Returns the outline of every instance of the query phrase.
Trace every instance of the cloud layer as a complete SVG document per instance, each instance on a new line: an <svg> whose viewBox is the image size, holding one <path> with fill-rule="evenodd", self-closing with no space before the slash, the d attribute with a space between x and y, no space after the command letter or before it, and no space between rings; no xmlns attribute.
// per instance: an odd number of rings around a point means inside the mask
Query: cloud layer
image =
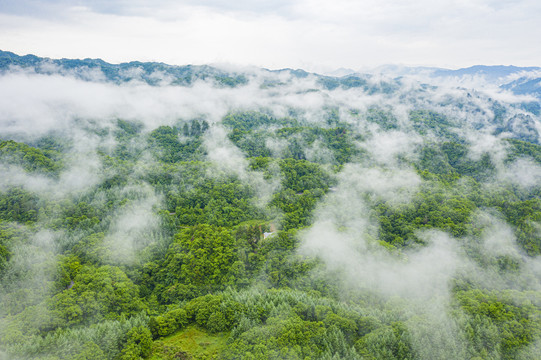
<svg viewBox="0 0 541 360"><path fill-rule="evenodd" d="M541 57L539 48L532 45L532 40L541 36L538 25L541 3L531 0L504 1L482 0L470 2L447 0L435 3L426 0L409 3L395 0L361 1L340 0L331 2L318 0L230 2L216 0L200 1L88 1L69 2L64 0L50 1L7 1L0 5L0 43L5 50L54 57L101 57L113 62L132 60L156 60L177 64L223 62L258 65L271 68L298 67L321 71L342 67L359 68L390 63L458 67L476 64L496 64L535 65Z"/></svg>

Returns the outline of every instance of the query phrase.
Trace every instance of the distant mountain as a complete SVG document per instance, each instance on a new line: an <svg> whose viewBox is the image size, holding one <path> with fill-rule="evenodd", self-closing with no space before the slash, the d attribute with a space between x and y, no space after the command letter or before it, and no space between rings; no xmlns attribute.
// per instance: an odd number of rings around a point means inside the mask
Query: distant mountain
<svg viewBox="0 0 541 360"><path fill-rule="evenodd" d="M476 65L467 68L463 68L455 70L443 69L438 69L434 71L433 76L463 76L467 75L476 76L483 76L490 80L495 80L502 79L511 75L523 72L539 71L541 68L539 67L526 67L506 66L500 65L494 66Z"/></svg>
<svg viewBox="0 0 541 360"><path fill-rule="evenodd" d="M14 67L18 67L31 70L41 74L55 74L70 75L88 81L101 81L119 83L135 80L145 82L151 85L171 85L188 86L198 80L212 80L218 86L235 87L247 84L252 76L257 76L253 70L239 71L230 71L207 65L190 65L178 66L155 62L140 62L136 61L118 64L111 64L99 59L57 59L43 58L32 55L20 56L14 53L0 50L0 72L8 71ZM269 87L280 85L283 80L273 75L287 73L293 79L301 79L311 76L322 86L327 89L362 87L369 93L388 92L397 84L381 82L374 84L369 84L368 80L372 76L367 74L351 74L353 70L345 69L339 69L337 73L345 76L327 76L308 72L304 70L286 68L277 70L259 69L259 75L263 74L266 78L263 85Z"/></svg>
<svg viewBox="0 0 541 360"><path fill-rule="evenodd" d="M331 71L325 74L327 75L335 77L341 77L353 75L357 73L355 70L347 68L338 68L338 69Z"/></svg>
<svg viewBox="0 0 541 360"><path fill-rule="evenodd" d="M164 83L176 85L188 85L198 79L213 79L225 86L234 86L248 82L244 75L233 72L227 72L208 65L193 65L177 66L156 62L140 62L136 61L118 64L111 64L99 59L55 59L43 58L32 55L21 56L5 51L0 51L0 71L4 71L14 66L25 68L31 68L38 73L50 74L55 73L70 74L85 80L99 80L117 82L124 82L132 80L140 80L155 86ZM99 76L105 77L100 80ZM96 70L100 71L97 75Z"/></svg>
<svg viewBox="0 0 541 360"><path fill-rule="evenodd" d="M167 64L159 62L144 62L134 61L126 63L112 64L99 59L56 59L44 58L33 55L20 56L11 52L0 50L0 72L8 70L15 66L25 69L31 69L37 73L48 74L58 73L71 75L85 80L100 81L107 81L119 83L134 80L143 81L151 85L159 85L163 84L187 86L198 80L214 80L220 85L233 87L248 83L249 71L230 71L207 65L186 65L180 66ZM327 77L305 71L301 69L284 68L277 70L259 69L264 73L271 75L276 74L287 73L294 78L305 78L311 75L322 79ZM349 71L343 72L349 75Z"/></svg>
<svg viewBox="0 0 541 360"><path fill-rule="evenodd" d="M384 65L376 69L376 72L384 74L391 74L395 76L422 76L439 78L452 77L458 78L467 76L471 76L481 77L488 82L493 83L499 86L503 89L511 91L517 95L532 95L541 99L541 67L523 67L499 65L495 66L478 65L454 70L450 69L430 67L412 67L393 65Z"/></svg>
<svg viewBox="0 0 541 360"><path fill-rule="evenodd" d="M477 65L471 67L454 70L440 69L435 71L432 75L437 77L453 76L457 77L466 76L482 76L484 79L495 83L503 89L512 91L515 95L531 95L541 99L541 67L535 67L497 66L491 66ZM521 76L518 78L515 76Z"/></svg>
<svg viewBox="0 0 541 360"><path fill-rule="evenodd" d="M448 70L443 68L431 67L416 67L390 64L386 64L378 67L373 70L375 73L382 74L387 74L393 76L397 76L414 75L412 76L421 75L431 75L435 72L441 70Z"/></svg>
<svg viewBox="0 0 541 360"><path fill-rule="evenodd" d="M522 77L509 83L500 86L504 89L510 90L514 93L518 95L533 95L541 99L541 73L536 77Z"/></svg>
<svg viewBox="0 0 541 360"><path fill-rule="evenodd" d="M133 81L141 81L153 85L171 85L188 86L198 80L210 80L215 82L217 86L234 87L248 84L250 76L256 76L248 71L230 71L207 65L170 65L159 62L143 62L135 61L113 65L100 59L52 59L29 55L21 56L11 52L0 50L0 72L4 72L14 67L29 69L38 73L71 75L87 81L102 81L118 83ZM315 74L299 69L288 68L277 70L259 69L263 74L267 74L272 78L265 82L265 86L276 86L282 80L272 79L273 74L287 73L293 78L306 78L311 75L326 89L361 87L371 93L392 91L402 75L433 77L447 77L480 76L504 89L509 90L518 95L532 95L541 99L541 67L492 66L478 65L454 70L434 67L412 67L393 65L386 65L375 69L375 73L387 74L398 79L373 85L368 80L373 76L369 74L357 74L354 70L341 68L326 75Z"/></svg>

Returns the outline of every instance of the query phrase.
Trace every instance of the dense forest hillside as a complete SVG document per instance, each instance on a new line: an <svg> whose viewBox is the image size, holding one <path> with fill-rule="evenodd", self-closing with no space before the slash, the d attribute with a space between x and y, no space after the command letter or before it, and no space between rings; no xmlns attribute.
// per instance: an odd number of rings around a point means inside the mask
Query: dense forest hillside
<svg viewBox="0 0 541 360"><path fill-rule="evenodd" d="M426 76L412 72L398 76L360 73L337 78L294 70L233 69L205 66L174 66L158 63L108 64L100 60L53 60L0 52L0 359L387 359L539 359L541 355L541 108L537 90L519 91L538 69L496 68L499 83L477 80L468 72Z"/></svg>

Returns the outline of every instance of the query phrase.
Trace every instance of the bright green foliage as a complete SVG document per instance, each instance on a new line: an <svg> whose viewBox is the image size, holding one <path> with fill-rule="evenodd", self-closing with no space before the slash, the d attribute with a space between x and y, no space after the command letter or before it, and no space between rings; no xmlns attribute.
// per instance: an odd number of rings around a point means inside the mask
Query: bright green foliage
<svg viewBox="0 0 541 360"><path fill-rule="evenodd" d="M144 358L146 358L150 355L152 346L152 339L150 331L147 327L140 326L132 328L127 334L127 340L126 344L122 350L121 360L134 360Z"/></svg>
<svg viewBox="0 0 541 360"><path fill-rule="evenodd" d="M8 141L0 141L0 161L21 166L27 171L34 172L39 172L51 174L57 174L62 168L62 164L59 159L59 154L53 150L43 150L29 146L25 144L10 140Z"/></svg>
<svg viewBox="0 0 541 360"><path fill-rule="evenodd" d="M0 274L6 266L9 260L10 254L10 253L4 245L0 245Z"/></svg>
<svg viewBox="0 0 541 360"><path fill-rule="evenodd" d="M414 233L421 228L437 228L446 230L457 236L462 236L468 233L470 216L476 208L475 204L467 193L457 191L450 188L442 188L439 184L434 187L427 185L413 200L410 204L398 208L389 206L385 204L379 204L376 208L379 214L380 232L380 238L396 246L402 246L419 241Z"/></svg>
<svg viewBox="0 0 541 360"><path fill-rule="evenodd" d="M94 233L83 238L76 244L75 244L71 250L78 257L85 262L94 264L98 264L110 257L109 251L107 249L104 244L104 238L105 234L101 232L97 233Z"/></svg>
<svg viewBox="0 0 541 360"><path fill-rule="evenodd" d="M473 346L477 356L497 356L501 354L503 358L510 359L515 358L523 347L541 336L541 295L537 292L499 291L485 291L477 290L464 291L456 293L456 302L468 316L466 320L466 335Z"/></svg>
<svg viewBox="0 0 541 360"><path fill-rule="evenodd" d="M190 301L185 307L189 320L208 330L212 333L215 333L229 330L236 325L239 318L242 313L246 312L245 306L229 298L224 298L223 296L211 295L207 295Z"/></svg>
<svg viewBox="0 0 541 360"><path fill-rule="evenodd" d="M191 326L169 337L155 341L152 354L149 358L152 360L174 360L191 357L194 359L208 359L219 358L221 353L227 348L227 334L222 333L216 334L210 334L197 328L196 326Z"/></svg>
<svg viewBox="0 0 541 360"><path fill-rule="evenodd" d="M184 327L188 322L188 318L186 310L182 309L176 309L170 311L166 313L161 316L152 317L150 320L149 325L150 330L154 338L163 337L168 335Z"/></svg>
<svg viewBox="0 0 541 360"><path fill-rule="evenodd" d="M200 148L201 142L199 138L203 131L199 121L193 120L191 128L185 136L189 136L189 138L184 140L180 140L180 129L167 126L162 126L154 130L149 136L149 142L155 155L161 160L168 163L172 163L180 161L192 160L196 159L200 156L201 152Z"/></svg>
<svg viewBox="0 0 541 360"><path fill-rule="evenodd" d="M104 359L105 355L98 345L92 342L86 342L82 347L71 359L76 360L97 360Z"/></svg>
<svg viewBox="0 0 541 360"><path fill-rule="evenodd" d="M95 267L91 266L85 266L80 269L78 273L73 279L73 285L50 299L49 306L55 320L62 325L69 325L105 319L118 319L121 314L132 315L142 310L144 306L138 298L138 289L119 268L112 266Z"/></svg>
<svg viewBox="0 0 541 360"><path fill-rule="evenodd" d="M541 189L538 184L523 186L500 174L501 168L517 160L540 163L539 145L517 140L504 140L508 158L501 159L488 152L474 158L467 140L461 136L460 121L436 111L417 108L409 113L409 123L384 105L364 111L328 105L315 115L289 108L281 118L269 114L267 110L229 113L222 121L232 143L248 157L247 168L228 170L207 161L203 143L210 125L204 117L177 123L148 130L141 122L118 119L106 127L92 121L79 120L87 132L101 141L96 152L100 167L99 183L80 190L62 192L62 157L70 145L51 136L36 140L35 147L11 141L0 142L0 161L8 168L18 166L27 172L23 176L45 178L55 193L29 191L33 187L4 184L0 191L0 354L15 359L345 359L448 359L537 359L541 329L537 263L541 248ZM366 223L366 241L353 246L394 263L387 268L415 268L403 276L430 277L438 257L417 265L418 255L431 240L424 229L445 231L457 265L442 274L442 294L386 296L395 289L380 292L364 288L363 276L353 267L344 288L343 275L319 259L304 255L306 231L322 214L317 207L342 191L343 164L352 163L360 168L380 166L377 156L361 142L389 129L419 136L410 152L396 157L396 167L416 171L421 181L405 202L378 195L379 184L347 184L358 193ZM340 79L320 78L324 87L359 88L388 95L394 84L353 76ZM247 79L215 73L207 77L224 86L238 86ZM494 126L505 126L506 112L494 104ZM424 308L433 301L440 305L437 316ZM347 234L358 223L345 223L338 230ZM188 71L178 81L192 82L194 74ZM492 248L501 240L510 244L504 249ZM393 172L392 160L381 168ZM493 226L503 229L492 239ZM267 81L262 87L279 86Z"/></svg>
<svg viewBox="0 0 541 360"><path fill-rule="evenodd" d="M170 284L163 295L171 301L191 297L191 291L186 294L187 290L209 291L222 288L226 285L235 283L236 277L234 264L237 258L235 251L235 241L230 231L226 229L209 225L200 225L184 229L175 236L175 240L167 252L163 266L158 278L162 278L166 284Z"/></svg>
<svg viewBox="0 0 541 360"><path fill-rule="evenodd" d="M252 354L245 357L255 359L280 359L284 358L293 359L302 359L319 355L317 344L325 333L321 323L303 321L298 318L291 318L286 320L275 318L269 318L266 326L254 328L246 332L233 342L227 350L224 357L227 359L234 359L245 354Z"/></svg>
<svg viewBox="0 0 541 360"><path fill-rule="evenodd" d="M528 200L511 202L507 201L500 205L501 212L506 216L506 220L515 225L516 229L517 242L529 255L537 255L541 254L541 233L539 230L539 224L541 224L541 198L534 198Z"/></svg>
<svg viewBox="0 0 541 360"><path fill-rule="evenodd" d="M271 204L275 206L284 212L282 223L282 227L286 230L307 226L311 223L311 213L319 199L325 193L319 189L311 190L306 190L301 193L296 193L291 189L281 191L277 194L275 196Z"/></svg>
<svg viewBox="0 0 541 360"><path fill-rule="evenodd" d="M317 202L324 194L333 182L332 177L319 165L303 160L286 159L279 162L282 176L282 190L275 194L271 204L281 210L284 214L282 222L283 229L286 230L307 226L311 223L311 212L315 207Z"/></svg>
<svg viewBox="0 0 541 360"><path fill-rule="evenodd" d="M411 341L406 327L402 322L397 322L387 326L382 327L366 335L358 341L355 345L360 354L370 359L394 359L398 360L415 359L419 357L411 347Z"/></svg>
<svg viewBox="0 0 541 360"><path fill-rule="evenodd" d="M57 290L61 291L69 287L71 288L73 284L71 283L76 277L81 270L82 266L78 257L73 255L60 255L57 262L56 267L56 273L54 278L55 286Z"/></svg>
<svg viewBox="0 0 541 360"><path fill-rule="evenodd" d="M206 285L210 286L228 283L227 277L230 273L232 263L235 261L234 244L234 240L231 234L228 230L207 225L200 225L190 229L184 230L175 237L175 241L172 246L182 265L180 269L180 276L182 280L197 286L202 285Z"/></svg>

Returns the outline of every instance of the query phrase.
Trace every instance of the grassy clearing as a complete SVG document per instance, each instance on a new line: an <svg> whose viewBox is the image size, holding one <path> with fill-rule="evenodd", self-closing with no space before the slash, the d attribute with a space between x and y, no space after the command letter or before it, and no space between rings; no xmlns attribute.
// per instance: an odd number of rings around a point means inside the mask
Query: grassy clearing
<svg viewBox="0 0 541 360"><path fill-rule="evenodd" d="M229 333L209 334L194 326L190 326L185 329L170 336L156 341L153 346L153 350L150 360L188 359L192 360L207 359L217 359L220 353L225 349L227 340Z"/></svg>

